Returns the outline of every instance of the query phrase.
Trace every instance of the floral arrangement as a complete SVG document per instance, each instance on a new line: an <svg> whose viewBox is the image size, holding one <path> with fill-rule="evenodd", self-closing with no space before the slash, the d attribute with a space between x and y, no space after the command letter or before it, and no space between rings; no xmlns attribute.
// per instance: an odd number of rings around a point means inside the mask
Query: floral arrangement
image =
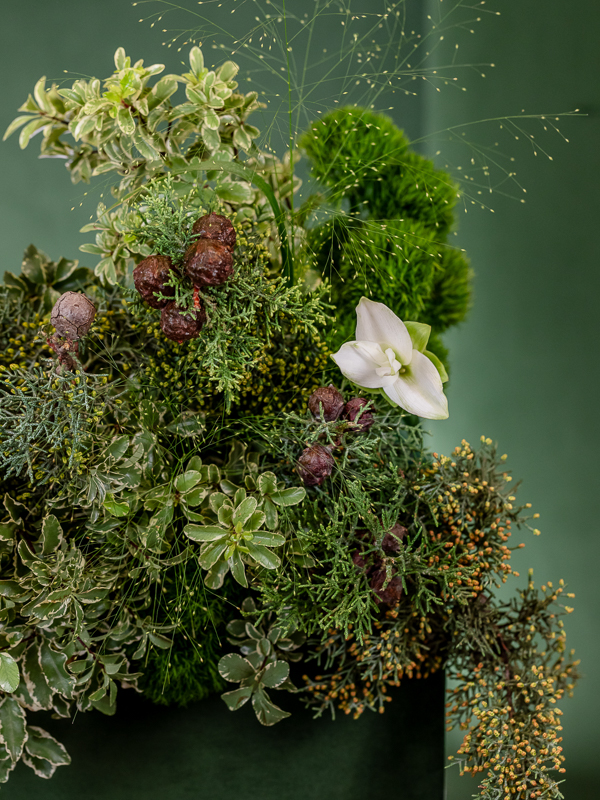
<svg viewBox="0 0 600 800"><path fill-rule="evenodd" d="M315 713L385 711L390 688L444 669L452 679L447 720L466 732L457 758L463 771L481 775L481 798L560 798L561 726L556 701L573 688L577 663L565 652L563 586L535 588L532 579L508 602L493 593L511 576L512 528L529 528L529 504L518 505L510 477L490 438L475 447L463 440L449 457L427 451L418 418L445 419L448 355L439 337L468 311L471 271L463 253L447 244L458 187L415 150L389 118L367 107L338 107L318 117L283 160L259 148L249 115L260 106L257 92L241 92L232 60L209 70L199 46L189 52L189 72L161 77L162 65L145 66L117 49L114 73L104 81L78 79L68 88L39 82L5 135L18 131L21 148L39 131L42 156L63 157L73 181L111 177L113 201L84 229L96 238L80 248L98 260L93 270L65 258L55 261L31 245L25 252L21 274L5 273L0 292L0 461L3 503L0 522L0 780L5 782L19 759L45 779L70 760L64 747L34 722L41 709L62 717L94 709L113 715L120 690L139 691L156 703L184 705L218 691L232 712L250 701L260 724L272 725L286 718L285 692L297 693ZM301 205L294 202L300 184L294 166L302 153L317 187Z"/></svg>

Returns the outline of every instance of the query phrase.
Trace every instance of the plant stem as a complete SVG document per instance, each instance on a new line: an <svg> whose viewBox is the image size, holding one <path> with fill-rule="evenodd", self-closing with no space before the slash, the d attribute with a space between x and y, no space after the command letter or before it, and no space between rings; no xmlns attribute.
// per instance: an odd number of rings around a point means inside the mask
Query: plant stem
<svg viewBox="0 0 600 800"><path fill-rule="evenodd" d="M283 15L287 73L288 93L289 142L290 170L290 179L291 183L290 196L291 256L293 262L295 254L294 231L294 147L293 125L292 94L290 60L289 54L290 50L288 40L286 6L285 0L283 0ZM293 283L293 264L291 266L291 279Z"/></svg>

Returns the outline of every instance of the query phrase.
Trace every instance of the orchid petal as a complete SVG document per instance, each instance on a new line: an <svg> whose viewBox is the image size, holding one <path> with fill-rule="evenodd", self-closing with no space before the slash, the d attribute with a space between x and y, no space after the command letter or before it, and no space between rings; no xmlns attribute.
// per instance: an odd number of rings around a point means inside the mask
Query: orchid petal
<svg viewBox="0 0 600 800"><path fill-rule="evenodd" d="M362 297L356 309L357 317L356 340L375 342L392 347L403 365L410 364L413 351L413 346L410 335L404 323L385 304L372 301L365 297Z"/></svg>
<svg viewBox="0 0 600 800"><path fill-rule="evenodd" d="M411 364L405 373L398 375L394 383L390 386L383 387L384 392L391 401L410 413L429 419L444 419L448 417L448 409L447 400L443 392L442 382L438 371L432 362L424 355L415 350Z"/></svg>
<svg viewBox="0 0 600 800"><path fill-rule="evenodd" d="M433 353L427 350L424 350L423 353L434 365L439 372L442 383L448 382L448 374L443 364L439 358Z"/></svg>
<svg viewBox="0 0 600 800"><path fill-rule="evenodd" d="M339 351L331 356L342 372L348 379L359 386L366 388L381 388L394 382L397 378L393 375L379 376L375 371L388 360L379 345L373 342L365 341L354 341L343 344Z"/></svg>

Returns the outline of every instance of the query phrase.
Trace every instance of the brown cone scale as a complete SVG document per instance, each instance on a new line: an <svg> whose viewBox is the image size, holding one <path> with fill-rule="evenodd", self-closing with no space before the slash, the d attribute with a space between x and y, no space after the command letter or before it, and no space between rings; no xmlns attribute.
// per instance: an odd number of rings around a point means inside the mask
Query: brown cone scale
<svg viewBox="0 0 600 800"><path fill-rule="evenodd" d="M356 397L346 403L344 409L344 418L355 425L357 430L365 432L369 430L374 421L372 410L361 411L370 402L364 398Z"/></svg>
<svg viewBox="0 0 600 800"><path fill-rule="evenodd" d="M200 239L188 248L184 258L184 268L187 275L195 286L219 286L225 283L233 274L233 260L231 252L228 248L218 242L207 239Z"/></svg>
<svg viewBox="0 0 600 800"><path fill-rule="evenodd" d="M315 418L327 422L331 422L337 420L340 416L344 408L344 399L342 395L332 384L328 386L319 388L312 393L309 399L308 404L309 409Z"/></svg>
<svg viewBox="0 0 600 800"><path fill-rule="evenodd" d="M235 248L236 242L236 232L230 220L223 216L213 212L205 215L197 219L192 228L192 233L203 239L215 241L225 246L231 251Z"/></svg>
<svg viewBox="0 0 600 800"><path fill-rule="evenodd" d="M299 459L297 467L299 475L306 486L312 486L321 485L327 477L331 475L335 461L329 449L324 446L318 444L314 444L304 450Z"/></svg>
<svg viewBox="0 0 600 800"><path fill-rule="evenodd" d="M203 305L191 312L180 311L173 300L163 308L161 316L161 328L163 333L167 338L181 343L197 337L206 321L206 314Z"/></svg>
<svg viewBox="0 0 600 800"><path fill-rule="evenodd" d="M95 318L96 308L90 299L83 293L68 291L61 295L52 309L50 321L59 335L75 341L87 334Z"/></svg>
<svg viewBox="0 0 600 800"><path fill-rule="evenodd" d="M174 296L174 287L164 286L171 274L172 268L172 262L169 257L160 255L151 255L138 264L133 272L134 284L143 301L153 308L162 310L170 300L159 300L154 294L161 293L168 297Z"/></svg>

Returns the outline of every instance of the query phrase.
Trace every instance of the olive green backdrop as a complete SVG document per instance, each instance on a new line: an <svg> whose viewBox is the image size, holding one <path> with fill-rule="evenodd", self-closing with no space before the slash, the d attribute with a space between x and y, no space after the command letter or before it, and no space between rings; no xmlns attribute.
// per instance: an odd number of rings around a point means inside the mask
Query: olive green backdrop
<svg viewBox="0 0 600 800"><path fill-rule="evenodd" d="M468 214L461 214L458 243L467 249L476 273L476 302L468 322L447 337L451 350L450 420L430 425L434 447L447 452L464 437L474 443L482 433L498 440L516 477L524 479L521 493L541 514L542 538L526 535L527 548L517 556L523 581L531 565L538 583L563 577L577 594L568 628L569 642L580 654L584 676L574 699L563 701L568 777L564 792L568 800L592 800L596 795L599 701L598 694L599 621L598 573L600 556L597 496L599 285L598 257L599 75L600 5L594 0L491 0L472 16L484 16L474 35L460 33L460 62L495 63L497 68L462 72L461 79L468 91L435 92L425 85L417 98L395 108L393 116L412 138L464 122L507 114L556 112L582 108L589 116L557 123L570 142L555 136L543 141L554 160L534 156L521 135L518 141L498 128L468 129L470 137L488 143L517 160L511 165L528 194L503 186L516 200L496 194L486 198L495 214L468 204ZM210 769L210 743L198 709L182 712L151 711L126 700L124 716L93 723L82 717L69 735L75 764L57 773L61 787L28 778L26 772L2 789L7 798L142 797L146 799L199 797L196 768ZM182 56L161 46L160 28L137 23L150 7L131 7L129 0L3 0L0 5L1 129L5 128L39 75L61 81L67 68L71 77L109 74L114 49L121 44L136 58L166 63L168 72L179 69ZM83 238L77 231L92 215L99 195L81 184L71 186L62 161L37 161L34 142L22 153L15 138L0 147L0 235L3 269L18 271L22 250L32 241L51 255L74 257ZM299 728L300 742L337 742L330 754L341 771L330 775L323 766L311 796L347 800L369 795L364 772L355 768L361 752L372 769L380 752L382 763L394 762L394 748L387 749L390 730L373 717L353 725L346 719L337 727ZM409 761L417 759L406 743L415 731L431 736L421 717L431 712L438 687L407 693L404 708L389 720ZM113 736L135 743L130 760L122 753L112 782L105 776L103 758ZM471 783L448 774L448 800L464 800L471 796ZM469 166L469 156L442 142L440 162ZM386 797L408 800L411 791L399 770L396 788L379 786ZM271 782L260 789L264 798L292 798ZM427 13L430 0L411 0L413 17ZM312 8L312 0L288 0L294 11ZM227 743L228 716L214 741ZM243 799L258 795L253 774ZM239 722L251 742L255 729ZM153 769L151 782L141 777L150 763ZM326 42L330 34L325 26L319 33ZM440 142L424 145L435 153ZM281 739L269 731L275 746ZM448 753L457 743L450 737Z"/></svg>
<svg viewBox="0 0 600 800"><path fill-rule="evenodd" d="M496 194L479 196L495 210L493 214L469 204L459 220L458 244L467 250L476 273L475 304L466 323L447 337L452 362L449 421L427 425L434 432L433 445L446 453L464 437L474 444L483 433L497 441L515 478L523 481L518 496L533 503L542 536L523 535L526 548L514 557L524 582L530 565L537 585L563 578L575 594L575 611L567 621L568 645L576 648L584 677L572 699L563 700L567 781L564 788L566 800L592 800L599 796L598 748L600 737L600 607L599 580L600 548L598 454L599 443L600 343L599 185L600 175L600 4L594 0L489 0L482 9L499 10L502 15L485 18L460 37L460 61L497 64L495 68L481 67L485 80L475 69L462 76L468 92L449 92L428 98L424 129L435 131L467 121L511 114L561 112L579 108L589 116L555 123L570 141L545 134L540 123L525 127L553 158L537 155L522 133L517 141L497 124L468 130L466 134L516 158L508 165L527 192L503 186L516 200ZM465 786L451 781L449 796L461 800L470 796ZM450 147L456 162L471 176L469 156Z"/></svg>

